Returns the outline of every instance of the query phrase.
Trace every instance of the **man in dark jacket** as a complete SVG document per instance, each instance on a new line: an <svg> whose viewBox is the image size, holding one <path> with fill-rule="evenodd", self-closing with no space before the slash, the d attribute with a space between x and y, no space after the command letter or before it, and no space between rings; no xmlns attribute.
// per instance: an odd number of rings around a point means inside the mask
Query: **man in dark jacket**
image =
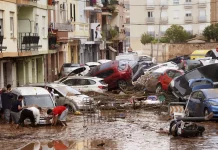
<svg viewBox="0 0 218 150"><path fill-rule="evenodd" d="M4 88L3 88L1 96L2 103L2 107L4 112L4 118L7 124L8 122L9 124L10 118L10 111L12 104L13 99L11 98L13 97L11 93L8 93L6 89Z"/></svg>

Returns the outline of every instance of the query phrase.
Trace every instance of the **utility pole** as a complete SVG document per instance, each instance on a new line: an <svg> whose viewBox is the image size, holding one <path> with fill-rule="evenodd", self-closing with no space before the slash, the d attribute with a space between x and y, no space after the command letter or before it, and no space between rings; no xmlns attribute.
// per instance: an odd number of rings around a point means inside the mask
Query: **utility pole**
<svg viewBox="0 0 218 150"><path fill-rule="evenodd" d="M161 18L162 8L165 6L161 6L160 15L159 28L158 35L158 39L157 52L157 57L156 55L157 59L156 57L156 62L158 62L158 53L159 49L160 37L160 28L161 22Z"/></svg>

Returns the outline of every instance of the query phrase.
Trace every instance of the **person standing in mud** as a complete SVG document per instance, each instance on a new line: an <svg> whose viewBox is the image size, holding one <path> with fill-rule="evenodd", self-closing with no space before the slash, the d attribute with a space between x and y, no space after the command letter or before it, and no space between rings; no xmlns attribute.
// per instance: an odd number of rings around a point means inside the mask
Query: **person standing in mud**
<svg viewBox="0 0 218 150"><path fill-rule="evenodd" d="M2 103L2 107L3 109L5 122L8 123L10 122L10 111L12 104L12 99L13 97L10 92L7 92L11 89L6 90L8 89L4 88L3 87L1 97ZM9 87L8 85L7 88Z"/></svg>
<svg viewBox="0 0 218 150"><path fill-rule="evenodd" d="M40 117L41 107L31 106L33 107L30 107L23 109L20 115L20 117L18 123L16 127L17 128L20 126L24 126L24 120L28 118L29 120L30 118L31 124L33 127L37 125L39 123L40 119Z"/></svg>
<svg viewBox="0 0 218 150"><path fill-rule="evenodd" d="M68 113L68 109L64 106L58 106L53 109L48 109L47 112L48 115L53 115L52 121L52 125L56 125L58 120L60 121L63 126L67 126L66 122L66 118Z"/></svg>
<svg viewBox="0 0 218 150"><path fill-rule="evenodd" d="M11 115L12 121L15 123L13 124L18 124L18 122L20 117L20 113L23 108L22 106L22 102L24 98L21 94L19 97L18 95L18 100L17 100L14 102L13 103L11 109Z"/></svg>

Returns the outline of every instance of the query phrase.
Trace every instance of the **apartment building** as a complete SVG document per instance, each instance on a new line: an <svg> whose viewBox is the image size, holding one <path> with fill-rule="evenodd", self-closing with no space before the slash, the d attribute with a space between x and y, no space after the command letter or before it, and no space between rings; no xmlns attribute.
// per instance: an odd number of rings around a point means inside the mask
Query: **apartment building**
<svg viewBox="0 0 218 150"><path fill-rule="evenodd" d="M206 26L208 26L211 22L210 7L211 9L210 1L206 0L149 0L141 0L133 1L135 0L130 0L130 31L131 36L130 40L131 46L134 50L142 50L142 45L140 42L140 38L141 34L145 33L149 34L154 37L158 37L160 30L160 36L163 36L166 31L171 25L175 24L183 26L185 30L193 34L201 34Z"/></svg>
<svg viewBox="0 0 218 150"><path fill-rule="evenodd" d="M17 29L17 9L16 0L9 0L11 1L6 0L2 0L1 2L0 0L0 87L3 87L7 85L7 84L11 84L12 86L16 86L17 81L16 80L16 63L15 59L18 55L17 50L17 41L18 35L16 31Z"/></svg>
<svg viewBox="0 0 218 150"><path fill-rule="evenodd" d="M125 51L129 51L128 50L130 47L130 9L129 0L124 0L124 25L125 23L124 27L125 31L126 39L124 42L124 45Z"/></svg>

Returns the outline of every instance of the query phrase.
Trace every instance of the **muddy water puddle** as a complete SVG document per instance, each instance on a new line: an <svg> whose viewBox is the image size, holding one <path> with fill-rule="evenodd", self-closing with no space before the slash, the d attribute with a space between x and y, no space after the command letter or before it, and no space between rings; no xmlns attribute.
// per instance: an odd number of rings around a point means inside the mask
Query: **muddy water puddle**
<svg viewBox="0 0 218 150"><path fill-rule="evenodd" d="M35 128L27 128L27 127L16 130L9 125L1 125L0 144L0 149L9 150L13 149L30 150L60 150L64 149L81 150L94 150L98 149L127 150L166 150L173 149L171 150L195 149L199 150L204 149L218 149L218 128L217 123L199 123L205 126L206 130L202 137L194 138L177 138L171 137L165 134L161 134L154 132L160 128L167 128L169 123L166 116L156 114L152 112L144 111L129 111L129 112L117 114L122 118L116 118L112 112L107 112L101 113L101 119L96 118L91 120L85 120L83 116L69 116L70 120L67 127L57 127L43 126ZM107 118L112 118L112 121Z"/></svg>

